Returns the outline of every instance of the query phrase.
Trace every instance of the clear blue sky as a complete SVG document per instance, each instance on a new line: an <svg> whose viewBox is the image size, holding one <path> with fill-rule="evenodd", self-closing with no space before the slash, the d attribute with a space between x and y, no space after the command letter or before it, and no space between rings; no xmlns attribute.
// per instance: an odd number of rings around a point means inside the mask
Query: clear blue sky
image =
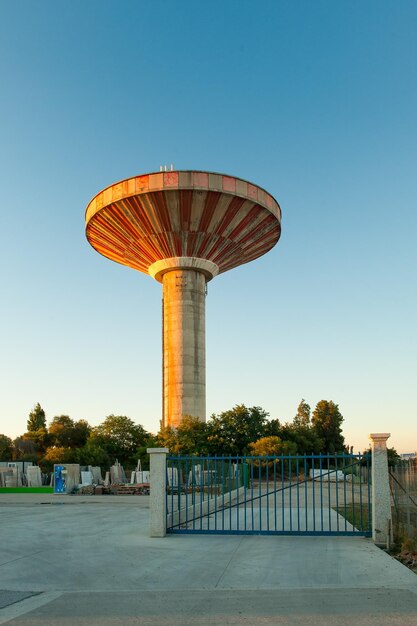
<svg viewBox="0 0 417 626"><path fill-rule="evenodd" d="M2 240L1 249L1 309L0 432L14 437L25 431L29 411L39 400L50 420L59 413L98 424L110 413L127 415L156 433L161 415L161 288L149 277L109 261L90 248L84 236L84 209L93 195L112 182L174 163L177 169L204 169L229 173L263 186L278 199L283 211L283 234L277 246L261 259L220 276L210 283L207 301L207 414L227 410L237 403L262 406L274 419L291 420L302 397L313 406L322 398L335 401L345 418L344 433L348 443L361 450L367 446L369 432L392 432L389 444L406 453L417 448L416 374L417 92L417 3L413 1L356 0L189 1L3 0L0 4L0 167Z"/></svg>

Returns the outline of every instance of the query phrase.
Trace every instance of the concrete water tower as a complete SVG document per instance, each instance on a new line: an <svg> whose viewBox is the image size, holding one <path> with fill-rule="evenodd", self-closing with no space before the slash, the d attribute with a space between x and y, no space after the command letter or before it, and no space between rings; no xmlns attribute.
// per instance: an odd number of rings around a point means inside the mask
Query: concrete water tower
<svg viewBox="0 0 417 626"><path fill-rule="evenodd" d="M163 285L163 425L176 427L184 415L196 416L204 422L206 417L205 368L205 309L206 283L218 274L253 260L269 251L279 240L281 229L281 210L275 199L263 189L244 180L227 175L200 171L162 171L127 179L107 187L93 198L86 210L86 235L90 244L105 257L150 275Z"/></svg>

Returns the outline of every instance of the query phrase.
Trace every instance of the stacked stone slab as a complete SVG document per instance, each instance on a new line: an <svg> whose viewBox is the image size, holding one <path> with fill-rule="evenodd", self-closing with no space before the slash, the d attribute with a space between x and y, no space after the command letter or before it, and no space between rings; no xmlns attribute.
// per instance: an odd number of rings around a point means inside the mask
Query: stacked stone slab
<svg viewBox="0 0 417 626"><path fill-rule="evenodd" d="M117 460L115 464L111 466L110 471L110 483L114 485L121 484L125 484L127 481L125 472L123 467Z"/></svg>
<svg viewBox="0 0 417 626"><path fill-rule="evenodd" d="M0 470L0 487L2 487L11 486L6 483L13 478L13 472L12 468L6 467L1 467Z"/></svg>
<svg viewBox="0 0 417 626"><path fill-rule="evenodd" d="M149 484L150 480L150 472L148 471L136 470L131 472L131 484Z"/></svg>
<svg viewBox="0 0 417 626"><path fill-rule="evenodd" d="M42 477L41 472L39 466L31 466L26 469L26 471L27 483L28 487L38 487L42 486Z"/></svg>
<svg viewBox="0 0 417 626"><path fill-rule="evenodd" d="M103 483L102 473L101 470L100 466L94 466L88 465L88 469L91 473L93 477L93 483L97 485Z"/></svg>

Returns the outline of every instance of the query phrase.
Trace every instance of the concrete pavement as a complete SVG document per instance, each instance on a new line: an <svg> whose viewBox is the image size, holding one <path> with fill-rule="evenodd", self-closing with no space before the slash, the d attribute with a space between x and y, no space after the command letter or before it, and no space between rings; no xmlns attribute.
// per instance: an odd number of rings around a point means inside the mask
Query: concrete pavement
<svg viewBox="0 0 417 626"><path fill-rule="evenodd" d="M371 625L392 624L411 625L417 623L417 576L373 545L371 541L360 537L336 537L177 535L152 540L148 535L148 500L147 496L86 497L54 496L26 499L19 494L13 497L0 495L0 589L4 590L0 621L14 626L66 626L188 624L272 624ZM29 594L25 600L17 597L16 592Z"/></svg>

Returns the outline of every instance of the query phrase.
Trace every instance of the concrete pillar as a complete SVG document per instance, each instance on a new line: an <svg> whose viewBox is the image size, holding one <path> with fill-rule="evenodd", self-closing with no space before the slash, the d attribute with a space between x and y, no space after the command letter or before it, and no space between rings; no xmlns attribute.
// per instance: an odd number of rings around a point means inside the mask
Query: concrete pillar
<svg viewBox="0 0 417 626"><path fill-rule="evenodd" d="M166 426L178 427L184 415L194 416L205 422L206 417L205 394L206 377L205 354L205 302L206 280L204 274L198 271L186 269L180 269L166 272L163 277L163 393L164 397L163 422Z"/></svg>
<svg viewBox="0 0 417 626"><path fill-rule="evenodd" d="M389 433L374 433L369 435L372 445L372 535L374 543L381 546L386 546L389 540L391 525L391 500L388 469L387 450L386 442L390 435Z"/></svg>
<svg viewBox="0 0 417 626"><path fill-rule="evenodd" d="M219 268L215 263L202 258L186 257L172 257L155 262L148 269L148 273L163 285L163 413L162 426L177 427L186 414L204 421L206 416L205 395L205 307L206 283L218 274Z"/></svg>
<svg viewBox="0 0 417 626"><path fill-rule="evenodd" d="M166 532L166 457L169 451L167 448L148 448L147 451L150 455L150 537L166 537Z"/></svg>

